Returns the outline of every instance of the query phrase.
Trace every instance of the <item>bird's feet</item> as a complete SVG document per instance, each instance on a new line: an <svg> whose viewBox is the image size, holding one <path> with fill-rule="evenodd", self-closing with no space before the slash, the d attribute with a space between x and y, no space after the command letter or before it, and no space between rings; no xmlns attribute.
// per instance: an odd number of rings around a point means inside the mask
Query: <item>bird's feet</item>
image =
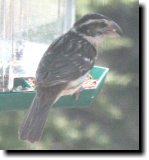
<svg viewBox="0 0 149 160"><path fill-rule="evenodd" d="M83 87L83 82L82 84L79 88L78 90L77 88L77 90L73 95L76 101L78 101L80 97L81 92L83 89L82 85ZM89 74L88 73L84 81L88 81L89 80L94 78Z"/></svg>
<svg viewBox="0 0 149 160"><path fill-rule="evenodd" d="M80 97L80 95L81 89L78 89L73 95L76 101L78 101Z"/></svg>

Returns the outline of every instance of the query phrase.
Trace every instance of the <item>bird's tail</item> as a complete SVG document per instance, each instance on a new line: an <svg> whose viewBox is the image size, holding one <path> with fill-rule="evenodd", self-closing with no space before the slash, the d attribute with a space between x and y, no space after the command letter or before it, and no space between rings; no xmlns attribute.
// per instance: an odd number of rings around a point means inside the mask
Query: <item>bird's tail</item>
<svg viewBox="0 0 149 160"><path fill-rule="evenodd" d="M55 101L57 97L58 93L54 93L50 95L49 94L47 90L43 90L45 91L40 91L39 94L37 93L34 99L30 108L29 109L24 121L19 131L19 138L23 140L27 140L33 143L36 141L39 141L42 135L44 127L46 121L48 116L48 112L50 107Z"/></svg>

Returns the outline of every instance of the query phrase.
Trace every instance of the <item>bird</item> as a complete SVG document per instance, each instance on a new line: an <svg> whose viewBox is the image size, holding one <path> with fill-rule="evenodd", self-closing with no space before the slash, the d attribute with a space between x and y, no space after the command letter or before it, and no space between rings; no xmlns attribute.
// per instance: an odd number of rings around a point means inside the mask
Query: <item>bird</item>
<svg viewBox="0 0 149 160"><path fill-rule="evenodd" d="M93 67L97 58L97 51L100 52L101 42L106 38L117 38L122 34L122 30L119 25L108 17L102 14L98 13L88 13L81 18L77 21L73 25L68 32L63 34L52 43L47 49L43 55L41 59L37 68L36 75L36 94L31 105L19 130L19 138L22 140L26 140L32 143L36 142L41 140L43 133L44 127L48 117L48 113L50 108L57 102L60 97L68 95L74 95L79 89L82 83L90 71Z"/></svg>

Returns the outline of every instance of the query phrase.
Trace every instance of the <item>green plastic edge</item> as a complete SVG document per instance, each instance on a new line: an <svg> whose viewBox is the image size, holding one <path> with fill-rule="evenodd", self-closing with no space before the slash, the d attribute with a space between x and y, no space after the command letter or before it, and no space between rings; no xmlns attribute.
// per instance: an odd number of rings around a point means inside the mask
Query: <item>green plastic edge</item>
<svg viewBox="0 0 149 160"><path fill-rule="evenodd" d="M54 107L59 108L85 108L91 106L91 105L98 94L101 90L104 84L106 76L109 70L110 69L102 67L96 66L94 66L92 70L90 72L93 77L93 78L98 79L98 84L97 88L93 89L84 90L82 91L78 100L75 100L74 96L66 96L62 97L55 103ZM35 95L35 92L7 92L5 93L0 93L0 111L10 111L23 110L29 108L30 105Z"/></svg>

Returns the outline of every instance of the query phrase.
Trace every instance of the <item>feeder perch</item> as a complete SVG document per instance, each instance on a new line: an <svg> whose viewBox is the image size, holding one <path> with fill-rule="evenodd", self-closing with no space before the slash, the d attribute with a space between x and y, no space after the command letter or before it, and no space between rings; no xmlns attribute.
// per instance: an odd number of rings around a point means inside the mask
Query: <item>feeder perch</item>
<svg viewBox="0 0 149 160"><path fill-rule="evenodd" d="M94 66L90 73L93 79L97 80L96 86L95 87L90 89L86 89L82 90L78 99L77 100L73 97L75 96L64 96L59 99L54 105L54 107L59 108L85 108L91 105L100 91L103 86L106 76L109 70L110 69L102 67L96 66ZM35 95L35 91L16 91L14 92L1 92L0 95L0 111L6 111L21 110L29 108ZM18 83L23 83L23 80L22 80ZM25 83L21 85L26 85Z"/></svg>

